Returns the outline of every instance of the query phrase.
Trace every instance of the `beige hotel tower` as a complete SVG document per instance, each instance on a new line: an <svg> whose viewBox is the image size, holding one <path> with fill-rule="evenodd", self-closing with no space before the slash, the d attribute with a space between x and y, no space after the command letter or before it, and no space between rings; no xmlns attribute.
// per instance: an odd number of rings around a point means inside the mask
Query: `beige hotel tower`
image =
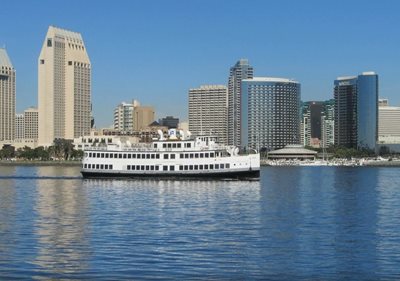
<svg viewBox="0 0 400 281"><path fill-rule="evenodd" d="M91 64L81 34L51 26L50 25L42 47L38 62L38 97L39 145L47 146L51 145L56 138L71 139L86 135L89 135L91 126Z"/></svg>

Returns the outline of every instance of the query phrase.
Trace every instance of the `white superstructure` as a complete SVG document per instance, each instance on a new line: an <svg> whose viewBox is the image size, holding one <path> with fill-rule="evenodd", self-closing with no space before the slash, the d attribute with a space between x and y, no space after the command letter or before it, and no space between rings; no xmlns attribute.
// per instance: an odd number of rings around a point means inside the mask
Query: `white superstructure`
<svg viewBox="0 0 400 281"><path fill-rule="evenodd" d="M167 140L160 133L160 138L151 143L132 144L128 143L124 144L120 143L94 147L85 150L82 166L82 175L89 178L96 177L141 177L212 178L258 178L260 169L260 157L259 153L253 150L245 152L240 152L238 147L220 145L215 136L199 136L194 139L184 135L182 131L178 134L173 128L170 132Z"/></svg>

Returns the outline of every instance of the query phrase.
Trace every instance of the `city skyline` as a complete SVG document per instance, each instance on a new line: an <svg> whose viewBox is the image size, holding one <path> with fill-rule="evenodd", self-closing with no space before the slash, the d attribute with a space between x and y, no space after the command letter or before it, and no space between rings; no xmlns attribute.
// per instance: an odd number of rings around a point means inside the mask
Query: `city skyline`
<svg viewBox="0 0 400 281"><path fill-rule="evenodd" d="M117 5L111 7L105 2L97 2L95 6L89 2L70 1L67 5L60 1L44 1L38 2L15 1L3 3L0 15L4 22L11 22L16 18L27 18L0 31L0 47L4 44L18 74L16 100L18 114L30 106L37 106L37 60L45 31L49 25L80 32L84 38L93 64L92 92L93 112L97 127L103 127L112 125L114 107L124 100L138 99L155 107L159 117L171 115L187 121L187 90L205 84L227 84L229 69L233 63L242 58L247 58L254 68L254 76L291 77L302 84L302 100L327 100L333 97L333 81L336 77L369 71L380 73L380 97L388 98L392 105L399 105L400 84L397 80L398 72L397 67L399 39L393 36L400 21L395 12L400 4L393 1L377 4L356 1L338 2L331 6L315 1L300 3L289 1L281 3L271 3L256 1L247 6L237 1L223 2L211 2L155 1L147 3L119 1ZM231 26L241 14L241 24L233 30ZM346 4L345 10L340 3Z"/></svg>

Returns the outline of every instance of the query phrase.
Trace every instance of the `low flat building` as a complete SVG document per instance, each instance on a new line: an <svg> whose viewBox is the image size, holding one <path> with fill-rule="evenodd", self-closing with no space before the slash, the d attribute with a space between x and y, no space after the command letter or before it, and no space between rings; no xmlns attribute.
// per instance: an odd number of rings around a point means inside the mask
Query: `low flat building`
<svg viewBox="0 0 400 281"><path fill-rule="evenodd" d="M281 160L279 159L286 160L290 160L294 159L301 160L315 160L317 155L317 151L306 149L301 145L286 145L284 148L268 152L268 154L267 158L270 159Z"/></svg>

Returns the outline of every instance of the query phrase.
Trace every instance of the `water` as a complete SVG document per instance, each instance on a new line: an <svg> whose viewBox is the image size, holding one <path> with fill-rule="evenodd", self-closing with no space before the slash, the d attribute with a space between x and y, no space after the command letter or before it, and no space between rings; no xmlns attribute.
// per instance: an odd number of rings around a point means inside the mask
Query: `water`
<svg viewBox="0 0 400 281"><path fill-rule="evenodd" d="M162 181L82 180L77 167L4 167L0 168L0 280L26 279L167 280L311 280L400 280L400 168L288 167L263 167L260 182L212 181Z"/></svg>

